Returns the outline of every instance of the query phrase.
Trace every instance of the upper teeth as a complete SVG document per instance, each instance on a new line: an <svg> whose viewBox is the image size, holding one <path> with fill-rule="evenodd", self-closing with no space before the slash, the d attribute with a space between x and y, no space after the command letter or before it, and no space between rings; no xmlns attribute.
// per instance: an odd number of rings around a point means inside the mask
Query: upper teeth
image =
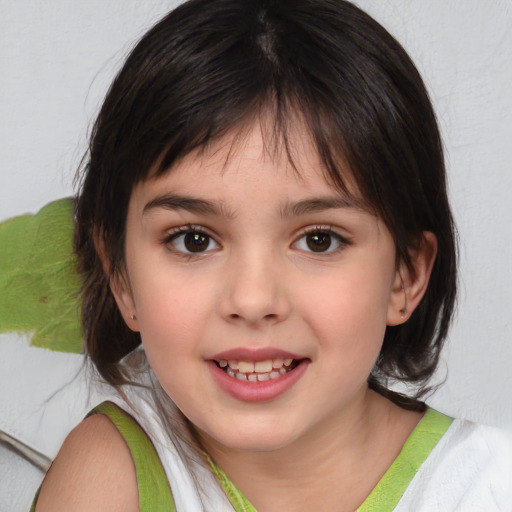
<svg viewBox="0 0 512 512"><path fill-rule="evenodd" d="M272 359L260 361L255 361L221 360L218 362L220 367L224 368L227 366L232 370L238 370L239 373L247 374L258 373L270 373L274 369L280 370L283 366L287 367L291 365L293 359L289 358L290 359Z"/></svg>

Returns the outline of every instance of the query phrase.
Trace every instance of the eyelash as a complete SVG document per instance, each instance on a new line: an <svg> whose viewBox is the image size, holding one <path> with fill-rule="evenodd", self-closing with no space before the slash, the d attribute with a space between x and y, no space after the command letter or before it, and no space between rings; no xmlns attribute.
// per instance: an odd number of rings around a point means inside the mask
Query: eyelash
<svg viewBox="0 0 512 512"><path fill-rule="evenodd" d="M172 244L181 236L185 236L188 234L198 234L207 238L208 242L207 249L213 243L218 246L220 245L215 240L205 229L200 226L186 225L174 229L167 233L167 234L161 243L169 248L172 252L187 258L202 256L201 255L212 250L212 249L201 251L188 251L179 249Z"/></svg>
<svg viewBox="0 0 512 512"><path fill-rule="evenodd" d="M166 246L172 251L186 258L198 257L212 250L210 246L212 243L219 247L218 243L202 226L186 225L174 229L166 235L162 242ZM298 244L307 237L313 235L327 235L329 238L329 245L325 251L315 251L308 245L309 250L304 248L299 248L299 250L312 254L327 256L332 255L342 250L351 243L350 240L342 236L333 230L331 226L320 226L320 225L304 229L298 238L293 242L292 247L297 248ZM208 239L206 249L197 251L189 251L177 248L173 243L180 237L188 235L186 234L200 234ZM333 249L331 249L333 239L339 245Z"/></svg>
<svg viewBox="0 0 512 512"><path fill-rule="evenodd" d="M351 241L347 238L340 235L340 234L333 230L331 226L326 226L318 225L310 228L306 228L292 245L297 246L299 242L308 236L317 234L328 235L331 240L335 240L339 245L332 250L330 245L326 251L316 251L312 250L308 251L304 251L312 254L324 256L330 256L339 252L351 244Z"/></svg>

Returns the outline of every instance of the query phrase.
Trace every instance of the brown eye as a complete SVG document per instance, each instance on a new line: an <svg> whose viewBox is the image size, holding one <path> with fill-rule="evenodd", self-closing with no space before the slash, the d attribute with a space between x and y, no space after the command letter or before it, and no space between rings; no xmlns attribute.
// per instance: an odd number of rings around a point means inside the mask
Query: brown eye
<svg viewBox="0 0 512 512"><path fill-rule="evenodd" d="M314 252L324 252L330 249L332 242L331 235L327 233L323 232L319 232L306 235L306 243L309 249Z"/></svg>
<svg viewBox="0 0 512 512"><path fill-rule="evenodd" d="M191 253L201 253L220 247L211 236L199 231L187 231L174 235L170 240L170 242L177 251L190 254Z"/></svg>
<svg viewBox="0 0 512 512"><path fill-rule="evenodd" d="M308 253L327 254L332 253L350 244L350 242L334 231L327 229L317 229L304 233L293 245L294 248Z"/></svg>
<svg viewBox="0 0 512 512"><path fill-rule="evenodd" d="M208 248L210 239L208 236L201 233L187 233L184 237L184 245L188 251L193 252L200 252L204 251Z"/></svg>

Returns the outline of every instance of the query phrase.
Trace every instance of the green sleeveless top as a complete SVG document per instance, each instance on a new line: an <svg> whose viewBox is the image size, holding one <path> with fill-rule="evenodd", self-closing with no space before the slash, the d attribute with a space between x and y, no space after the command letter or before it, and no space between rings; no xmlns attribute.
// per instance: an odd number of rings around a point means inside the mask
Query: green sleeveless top
<svg viewBox="0 0 512 512"><path fill-rule="evenodd" d="M390 512L395 508L406 489L418 470L454 420L432 409L428 410L408 439L397 457L368 497L356 512ZM176 509L169 484L163 466L151 441L135 419L112 402L104 402L94 409L89 414L103 414L113 422L129 448L135 465L138 485L140 512L175 512ZM248 500L227 476L212 460L208 458L211 470L219 482L236 512L257 512ZM30 512L35 510L36 496Z"/></svg>

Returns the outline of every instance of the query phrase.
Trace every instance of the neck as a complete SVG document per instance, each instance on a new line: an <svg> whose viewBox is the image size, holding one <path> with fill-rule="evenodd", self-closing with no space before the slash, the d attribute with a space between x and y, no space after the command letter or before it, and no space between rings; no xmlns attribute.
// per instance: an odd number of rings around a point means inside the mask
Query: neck
<svg viewBox="0 0 512 512"><path fill-rule="evenodd" d="M342 495L348 510L354 510L367 496L398 454L405 441L414 428L421 416L401 409L371 390L365 389L350 407L290 444L277 450L265 452L234 450L221 446L205 436L201 436L203 444L212 458L226 473L258 510L309 510L318 503L318 496L338 499L336 510L341 510L337 493Z"/></svg>

